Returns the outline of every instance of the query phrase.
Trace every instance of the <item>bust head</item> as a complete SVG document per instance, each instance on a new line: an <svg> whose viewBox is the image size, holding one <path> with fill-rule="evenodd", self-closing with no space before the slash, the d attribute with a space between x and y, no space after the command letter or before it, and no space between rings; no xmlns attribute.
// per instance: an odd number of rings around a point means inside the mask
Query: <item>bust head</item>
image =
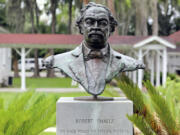
<svg viewBox="0 0 180 135"><path fill-rule="evenodd" d="M117 22L113 16L112 15L109 9L102 5L90 2L90 3L85 6L81 11L81 16L77 19L76 23L79 28L80 33L84 36L84 40L87 46L88 47L92 49L100 49L104 48L107 44L107 41L109 37L114 31L116 26L117 26Z"/></svg>

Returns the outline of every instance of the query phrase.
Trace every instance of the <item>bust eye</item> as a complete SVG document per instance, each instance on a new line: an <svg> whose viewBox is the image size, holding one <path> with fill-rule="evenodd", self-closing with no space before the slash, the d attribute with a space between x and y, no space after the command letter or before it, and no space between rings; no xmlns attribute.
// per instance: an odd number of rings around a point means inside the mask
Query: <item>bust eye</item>
<svg viewBox="0 0 180 135"><path fill-rule="evenodd" d="M85 20L85 23L88 25L92 25L94 21L90 19L86 19L88 20Z"/></svg>
<svg viewBox="0 0 180 135"><path fill-rule="evenodd" d="M104 20L103 20L99 22L99 25L103 26L107 26L108 24L108 22Z"/></svg>

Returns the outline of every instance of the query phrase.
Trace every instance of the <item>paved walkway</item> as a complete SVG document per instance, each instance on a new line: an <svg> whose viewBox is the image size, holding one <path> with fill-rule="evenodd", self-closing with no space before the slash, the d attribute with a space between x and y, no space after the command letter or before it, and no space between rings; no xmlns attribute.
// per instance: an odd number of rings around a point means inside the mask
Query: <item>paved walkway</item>
<svg viewBox="0 0 180 135"><path fill-rule="evenodd" d="M0 88L0 92L24 92L26 91L19 89L21 88Z"/></svg>
<svg viewBox="0 0 180 135"><path fill-rule="evenodd" d="M77 87L79 88L36 88L36 91L41 92L53 92L58 93L73 92L85 92L85 90L81 87ZM21 88L0 88L0 92L24 92L26 91L19 89ZM115 90L119 92L121 96L124 96L123 92L118 88L112 88Z"/></svg>
<svg viewBox="0 0 180 135"><path fill-rule="evenodd" d="M86 92L82 86L77 87L79 88L36 88L35 90L38 92L50 92L59 93L74 92ZM0 88L0 93L3 92L25 92L28 90L21 90L21 88ZM119 89L121 88L115 87L112 88L117 91L120 95L121 96L125 96L124 93Z"/></svg>
<svg viewBox="0 0 180 135"><path fill-rule="evenodd" d="M26 75L25 73L26 77L32 77L34 74L34 72L27 72L26 70ZM55 75L58 77L64 77L64 75L63 75L59 72L55 72ZM47 75L46 76L47 72L40 72L40 76L42 77L46 77ZM14 76L14 72L11 72L11 76ZM19 72L20 77L21 76L21 72Z"/></svg>
<svg viewBox="0 0 180 135"><path fill-rule="evenodd" d="M62 93L67 92L85 92L83 89L79 88L36 88L36 91L41 92L58 92Z"/></svg>
<svg viewBox="0 0 180 135"><path fill-rule="evenodd" d="M36 91L41 92L58 92L62 93L67 92L84 92L84 90L80 88L36 88ZM0 92L24 92L26 91L19 89L21 88L0 88Z"/></svg>

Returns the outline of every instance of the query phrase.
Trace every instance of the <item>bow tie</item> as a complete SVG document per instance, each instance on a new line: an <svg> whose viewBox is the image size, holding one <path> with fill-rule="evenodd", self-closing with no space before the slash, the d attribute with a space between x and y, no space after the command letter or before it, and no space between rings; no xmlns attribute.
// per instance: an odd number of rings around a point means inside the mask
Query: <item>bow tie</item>
<svg viewBox="0 0 180 135"><path fill-rule="evenodd" d="M100 51L91 51L88 55L83 58L87 61L91 59L104 59L102 58L106 57L106 55L102 55L104 54Z"/></svg>

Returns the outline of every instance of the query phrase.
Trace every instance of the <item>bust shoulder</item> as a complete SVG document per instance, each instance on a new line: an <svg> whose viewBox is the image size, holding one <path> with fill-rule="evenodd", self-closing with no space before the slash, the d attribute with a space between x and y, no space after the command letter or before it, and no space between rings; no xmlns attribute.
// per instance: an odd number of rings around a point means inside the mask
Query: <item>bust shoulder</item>
<svg viewBox="0 0 180 135"><path fill-rule="evenodd" d="M131 60L129 61L135 60L135 59L129 56L125 55L113 50L113 54L114 56L122 61L126 61Z"/></svg>

